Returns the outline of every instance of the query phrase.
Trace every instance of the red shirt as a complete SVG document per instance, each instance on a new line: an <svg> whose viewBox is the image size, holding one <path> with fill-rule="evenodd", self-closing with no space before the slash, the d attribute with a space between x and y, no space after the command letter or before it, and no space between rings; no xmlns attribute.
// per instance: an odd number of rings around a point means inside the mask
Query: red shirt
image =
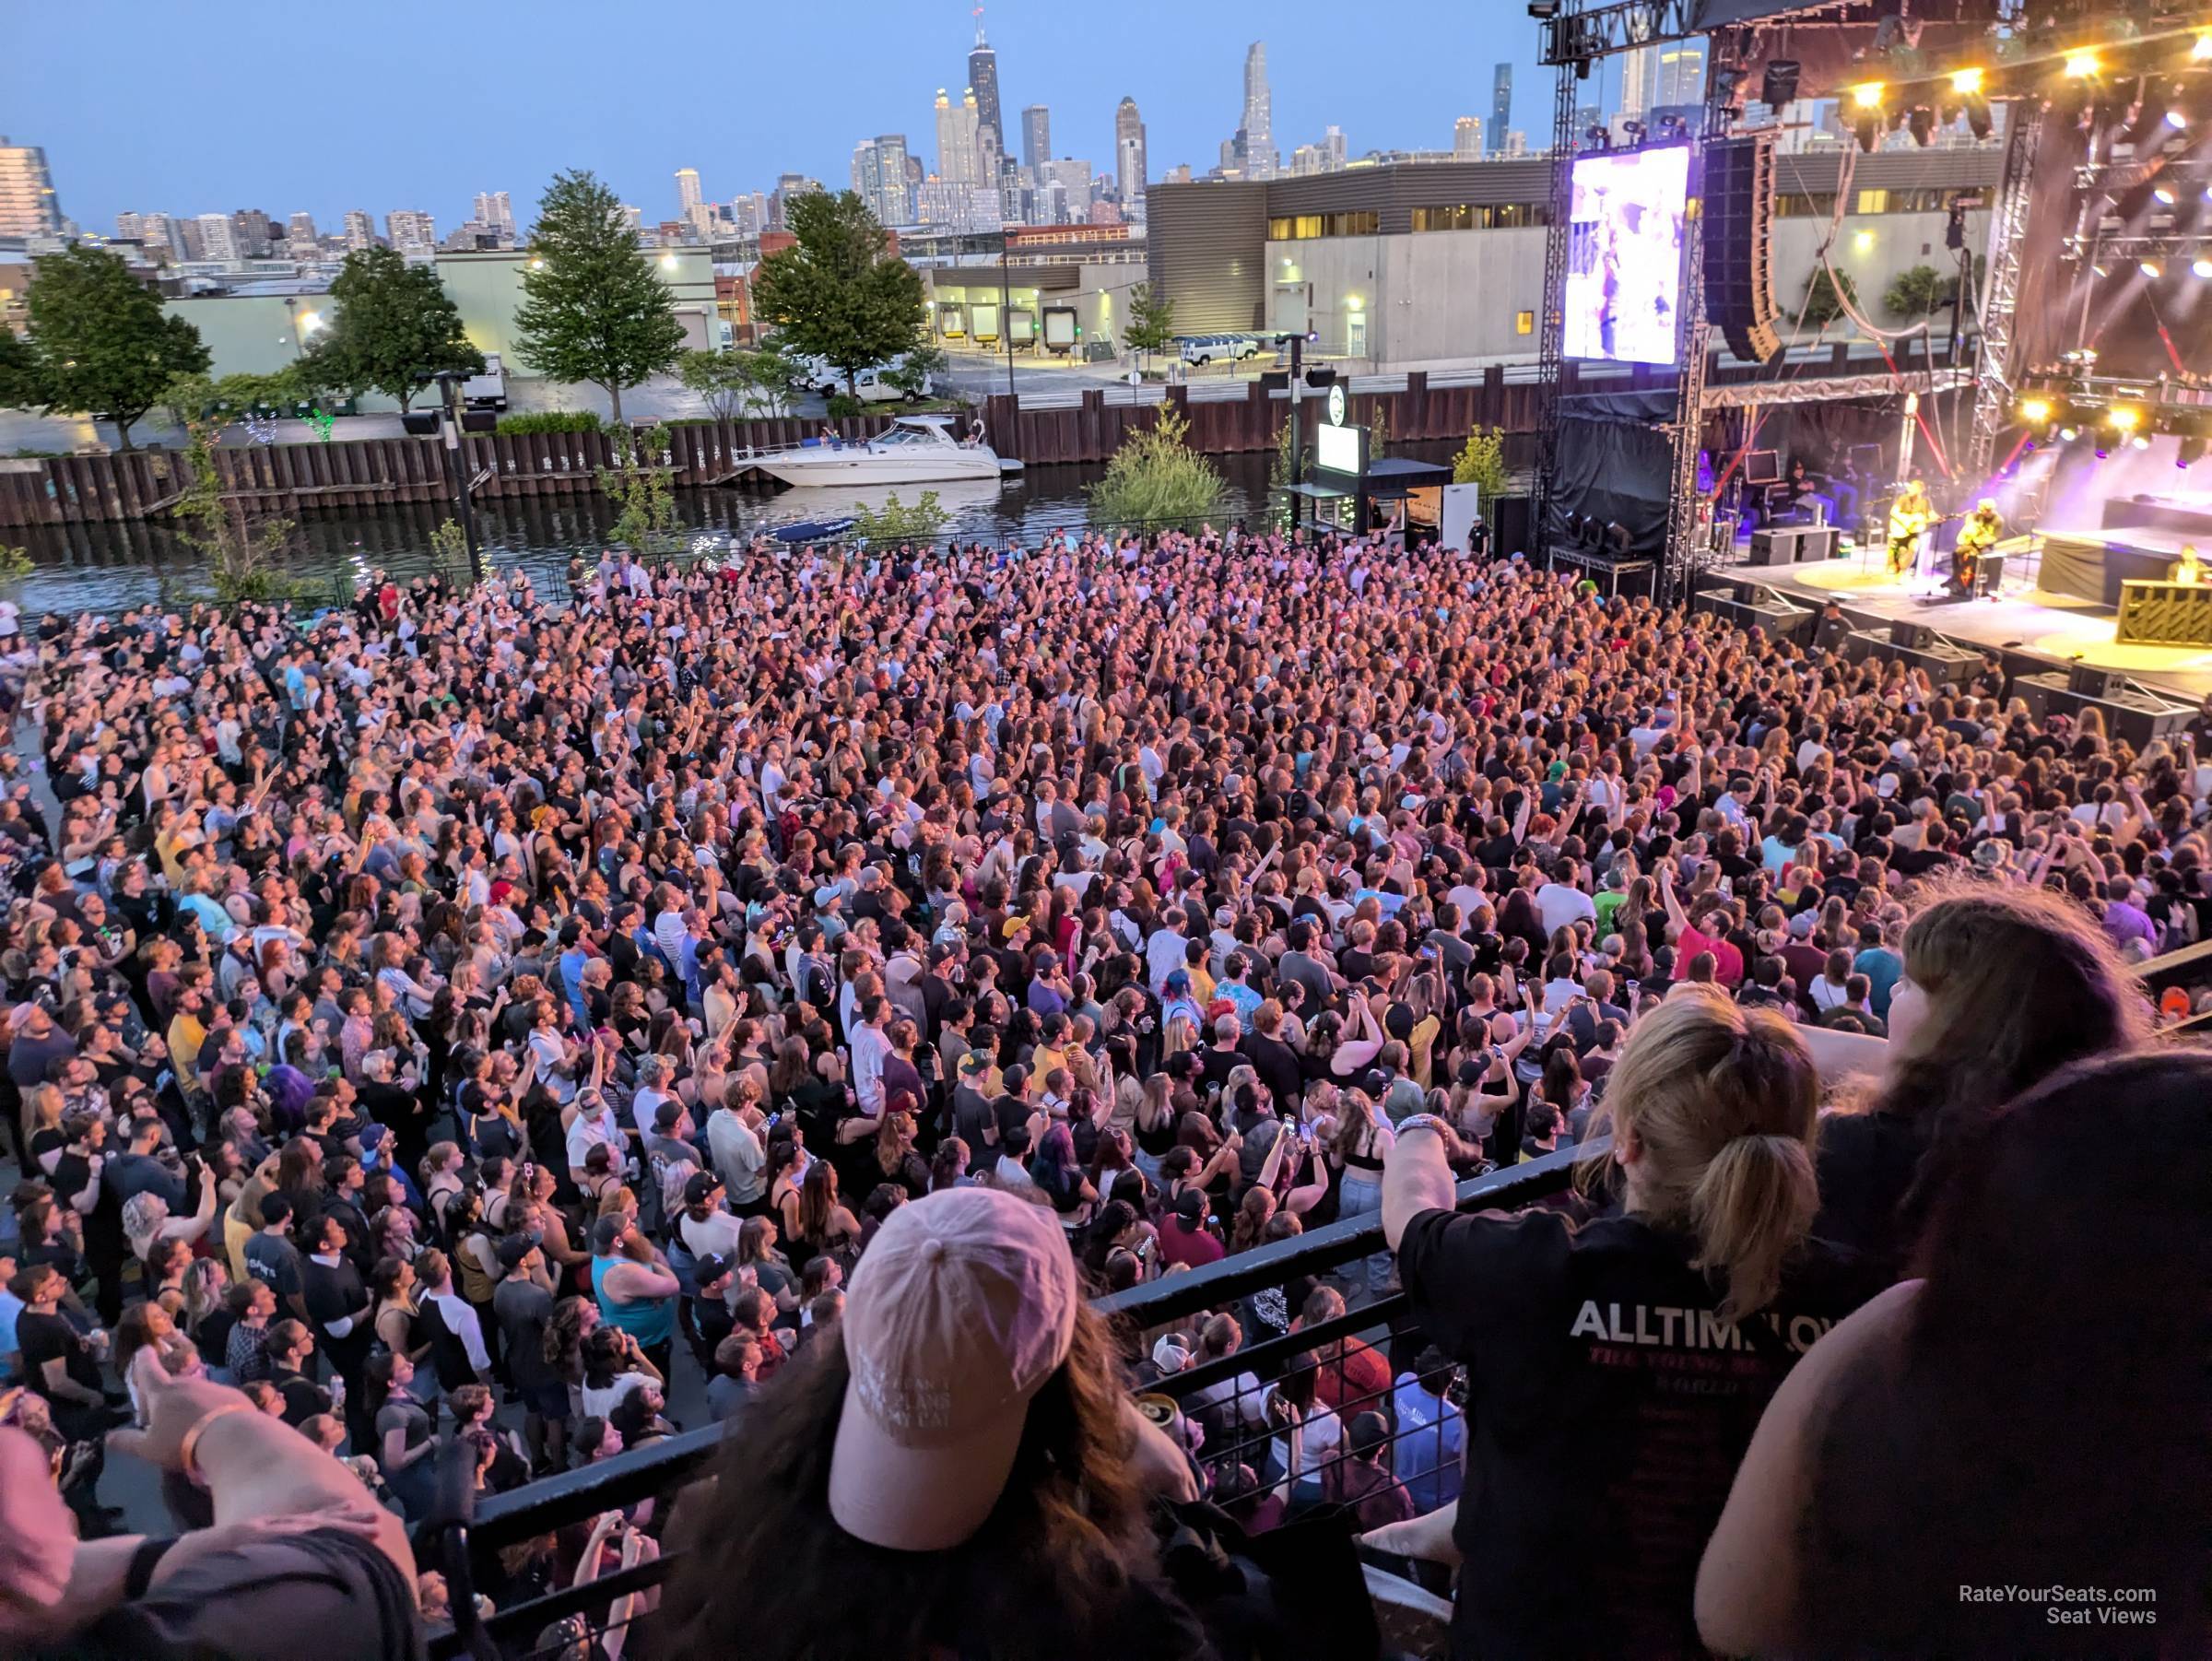
<svg viewBox="0 0 2212 1661"><path fill-rule="evenodd" d="M1356 1337L1342 1340L1340 1358L1321 1361L1315 1388L1315 1398L1345 1420L1363 1410L1386 1411L1393 1383L1387 1361L1371 1345Z"/></svg>
<svg viewBox="0 0 2212 1661"><path fill-rule="evenodd" d="M1195 1231L1186 1231L1180 1217L1171 1214L1158 1227L1161 1257L1165 1262L1195 1268L1218 1261L1226 1255L1224 1245L1202 1226Z"/></svg>
<svg viewBox="0 0 2212 1661"><path fill-rule="evenodd" d="M1705 936L1693 925L1683 929L1677 941L1676 971L1678 978L1687 978L1688 964L1700 952L1712 952L1716 961L1716 980L1732 988L1742 983L1745 968L1741 952L1726 940Z"/></svg>

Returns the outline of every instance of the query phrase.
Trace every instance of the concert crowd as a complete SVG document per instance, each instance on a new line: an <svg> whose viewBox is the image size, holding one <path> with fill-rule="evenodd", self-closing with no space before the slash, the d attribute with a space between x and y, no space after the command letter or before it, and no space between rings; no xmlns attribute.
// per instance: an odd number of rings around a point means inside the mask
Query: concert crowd
<svg viewBox="0 0 2212 1661"><path fill-rule="evenodd" d="M579 562L561 607L508 571L465 591L371 576L353 606L310 618L268 606L26 618L1 667L17 743L0 757L6 1134L18 1176L0 1227L0 1631L37 1654L414 1655L451 1592L408 1541L455 1472L482 1500L725 1420L715 1478L502 1551L472 1590L499 1609L680 1549L670 1584L536 1633L537 1654L653 1657L700 1642L775 1656L1183 1656L1419 1653L1361 1586L1361 1560L1437 1609L1452 1655L2197 1654L2204 1641L2203 1293L2212 1264L2212 1062L2162 1032L2196 1014L2188 990L2144 991L2140 965L2212 937L2212 710L2138 753L2097 719L2033 721L1993 660L1961 687L1623 597L1507 559L1211 531L881 553L758 548L727 563ZM1147 1327L1093 1303L1350 1219L1382 1226L1374 1253ZM1515 1213L1456 1211L1455 1182L1548 1158L1577 1162L1572 1187ZM2097 1589L2132 1625L1959 1597L1981 1582ZM158 1500L126 1496L132 1461L159 1467Z"/></svg>

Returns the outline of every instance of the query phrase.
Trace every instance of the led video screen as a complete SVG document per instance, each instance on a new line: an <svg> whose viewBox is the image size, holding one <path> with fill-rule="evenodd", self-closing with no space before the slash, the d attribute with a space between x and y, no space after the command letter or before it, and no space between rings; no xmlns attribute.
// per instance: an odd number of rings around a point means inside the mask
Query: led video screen
<svg viewBox="0 0 2212 1661"><path fill-rule="evenodd" d="M1647 364L1676 363L1688 154L1685 146L1582 157L1572 163L1569 270L1564 304L1564 353L1568 358Z"/></svg>

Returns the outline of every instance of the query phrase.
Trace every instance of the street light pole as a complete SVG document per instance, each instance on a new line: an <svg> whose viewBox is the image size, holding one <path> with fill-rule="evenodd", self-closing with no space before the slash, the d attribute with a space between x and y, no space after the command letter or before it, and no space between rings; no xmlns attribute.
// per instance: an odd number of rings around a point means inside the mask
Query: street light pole
<svg viewBox="0 0 2212 1661"><path fill-rule="evenodd" d="M436 374L441 401L441 420L444 459L458 501L459 514L469 558L472 583L482 581L484 574L479 542L474 514L467 460L462 453L456 376L450 371Z"/></svg>
<svg viewBox="0 0 2212 1661"><path fill-rule="evenodd" d="M1013 344L1011 334L1010 280L1008 267L1008 240L1002 227L1001 250L1002 302L1000 319L1000 331L1006 346L1007 378L1007 394L1010 400L1015 396L1015 377Z"/></svg>
<svg viewBox="0 0 2212 1661"><path fill-rule="evenodd" d="M1290 336L1290 370L1288 389L1290 404L1291 449L1289 480L1290 510L1290 531L1294 540L1298 530L1301 498L1297 490L1302 472L1302 447L1303 442L1301 410L1303 378L1302 353L1304 335L1295 334Z"/></svg>

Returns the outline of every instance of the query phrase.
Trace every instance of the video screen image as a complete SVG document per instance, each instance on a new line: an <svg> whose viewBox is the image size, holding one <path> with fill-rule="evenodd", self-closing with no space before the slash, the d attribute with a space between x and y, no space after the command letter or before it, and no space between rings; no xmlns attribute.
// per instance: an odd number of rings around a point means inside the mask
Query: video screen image
<svg viewBox="0 0 2212 1661"><path fill-rule="evenodd" d="M1686 146L1578 158L1572 164L1570 256L1564 311L1564 355L1570 358L1649 364L1676 363L1688 153Z"/></svg>

